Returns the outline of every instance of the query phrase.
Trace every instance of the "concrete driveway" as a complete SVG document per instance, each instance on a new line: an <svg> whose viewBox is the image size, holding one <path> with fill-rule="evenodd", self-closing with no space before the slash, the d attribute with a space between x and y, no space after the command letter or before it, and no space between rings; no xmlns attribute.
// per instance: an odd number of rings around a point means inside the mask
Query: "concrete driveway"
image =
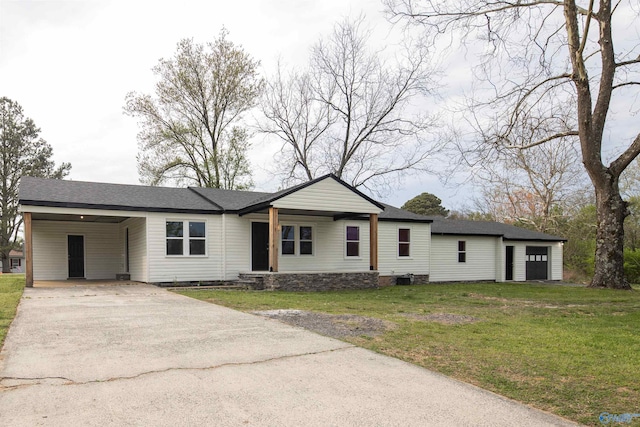
<svg viewBox="0 0 640 427"><path fill-rule="evenodd" d="M247 314L184 297L149 285L26 289L0 357L0 425L21 426L52 425L86 426L123 425L158 426L236 425L407 426L542 426L575 425L562 419L418 367L269 319Z"/></svg>

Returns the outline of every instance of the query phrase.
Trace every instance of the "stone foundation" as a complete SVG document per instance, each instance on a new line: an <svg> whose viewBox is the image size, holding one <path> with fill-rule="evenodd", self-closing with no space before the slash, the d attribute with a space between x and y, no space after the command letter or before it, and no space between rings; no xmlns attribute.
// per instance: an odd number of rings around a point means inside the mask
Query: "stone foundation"
<svg viewBox="0 0 640 427"><path fill-rule="evenodd" d="M361 289L373 289L378 288L378 281L379 277L378 272L363 272L335 273L268 273L263 276L263 285L265 290L302 291L319 291L338 290Z"/></svg>
<svg viewBox="0 0 640 427"><path fill-rule="evenodd" d="M396 281L398 277L402 277L405 275L394 275L390 276L379 276L379 286L381 287L392 286L396 285ZM429 284L429 275L413 275L413 280L412 284Z"/></svg>

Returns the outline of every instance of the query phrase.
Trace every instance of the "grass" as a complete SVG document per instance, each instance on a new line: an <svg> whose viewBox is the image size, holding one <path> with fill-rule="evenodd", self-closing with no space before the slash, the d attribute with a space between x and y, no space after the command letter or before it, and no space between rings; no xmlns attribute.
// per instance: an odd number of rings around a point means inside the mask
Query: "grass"
<svg viewBox="0 0 640 427"><path fill-rule="evenodd" d="M22 274L2 274L0 277L0 347L1 349L9 327L16 313L16 309L23 292L25 281L25 276Z"/></svg>
<svg viewBox="0 0 640 427"><path fill-rule="evenodd" d="M181 294L245 311L282 308L297 309L336 314L354 314L378 318L394 322L398 327L374 338L363 336L345 339L351 343L419 365L584 424L602 425L597 417L604 411L613 414L640 413L640 292L619 291L539 284L483 283L387 287L379 290L303 293L245 291L180 291ZM472 316L481 320L475 323L459 324L445 324L420 320L419 315L446 313ZM640 417L631 423L626 425L640 425Z"/></svg>

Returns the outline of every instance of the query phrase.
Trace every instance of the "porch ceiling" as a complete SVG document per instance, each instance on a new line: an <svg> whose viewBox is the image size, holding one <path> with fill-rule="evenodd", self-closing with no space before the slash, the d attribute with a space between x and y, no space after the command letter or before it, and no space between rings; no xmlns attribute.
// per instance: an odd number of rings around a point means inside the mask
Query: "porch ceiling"
<svg viewBox="0 0 640 427"><path fill-rule="evenodd" d="M32 213L32 220L59 221L86 222L84 223L119 223L129 218L127 217L111 216L89 215L62 214L40 213Z"/></svg>

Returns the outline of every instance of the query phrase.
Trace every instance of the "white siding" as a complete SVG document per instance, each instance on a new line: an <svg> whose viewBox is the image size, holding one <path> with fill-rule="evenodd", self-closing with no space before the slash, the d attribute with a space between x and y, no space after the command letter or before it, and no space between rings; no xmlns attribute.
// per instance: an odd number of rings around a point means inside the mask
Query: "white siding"
<svg viewBox="0 0 640 427"><path fill-rule="evenodd" d="M478 236L449 236L431 235L431 264L430 281L434 282L455 281L469 281L496 280L496 246L500 244L499 238ZM458 262L458 244L461 240L466 242L466 262L462 263Z"/></svg>
<svg viewBox="0 0 640 427"><path fill-rule="evenodd" d="M507 243L514 246L514 262L513 281L525 281L526 277L526 243L510 241Z"/></svg>
<svg viewBox="0 0 640 427"><path fill-rule="evenodd" d="M125 271L124 258L125 254L124 247L124 229L129 228L129 272L131 276L131 280L144 282L148 281L147 255L146 240L146 220L143 218L132 218L121 223L122 235L122 253L123 259L121 271Z"/></svg>
<svg viewBox="0 0 640 427"><path fill-rule="evenodd" d="M229 280L237 278L239 273L251 272L251 222L250 218L231 214L224 214L224 225L226 229L224 257L226 261L225 275L225 279ZM264 216L264 219L268 220L268 216Z"/></svg>
<svg viewBox="0 0 640 427"><path fill-rule="evenodd" d="M548 280L562 280L563 276L563 242L520 241L516 242L512 241L508 241L504 243L514 246L514 281L526 281L526 246L548 247Z"/></svg>
<svg viewBox="0 0 640 427"><path fill-rule="evenodd" d="M147 219L147 247L149 275L148 282L195 281L222 280L222 222L221 215L201 215L162 213L149 213ZM206 256L166 256L166 220L181 221L198 221L206 223Z"/></svg>
<svg viewBox="0 0 640 427"><path fill-rule="evenodd" d="M550 280L563 280L563 242L553 242L550 247L551 252L550 257L552 265L551 266L551 275Z"/></svg>
<svg viewBox="0 0 640 427"><path fill-rule="evenodd" d="M32 226L34 273L34 280L66 280L68 276L68 260L67 253L68 235L83 235L85 252L85 278L90 279L115 279L116 274L120 272L122 247L120 236L120 224L90 223L54 221L42 221L34 220Z"/></svg>
<svg viewBox="0 0 640 427"><path fill-rule="evenodd" d="M426 275L430 273L430 249L431 245L430 224L380 221L378 229L379 233L378 241L379 265L379 272L381 276L396 275L400 275L408 273ZM398 228L410 228L410 257L398 257Z"/></svg>
<svg viewBox="0 0 640 427"><path fill-rule="evenodd" d="M369 221L335 221L331 218L323 217L289 217L283 216L280 220L281 225L312 225L314 235L314 255L280 255L279 262L279 271L368 271L370 262L369 255ZM346 229L347 225L358 226L360 239L359 248L359 257L346 257Z"/></svg>
<svg viewBox="0 0 640 427"><path fill-rule="evenodd" d="M502 241L502 237L499 237L495 247L496 252L495 257L495 263L496 273L495 280L498 282L504 282L506 275L506 245L504 245Z"/></svg>
<svg viewBox="0 0 640 427"><path fill-rule="evenodd" d="M331 178L327 178L279 199L272 203L273 207L305 210L328 211L359 213L380 213L381 209L378 207Z"/></svg>

